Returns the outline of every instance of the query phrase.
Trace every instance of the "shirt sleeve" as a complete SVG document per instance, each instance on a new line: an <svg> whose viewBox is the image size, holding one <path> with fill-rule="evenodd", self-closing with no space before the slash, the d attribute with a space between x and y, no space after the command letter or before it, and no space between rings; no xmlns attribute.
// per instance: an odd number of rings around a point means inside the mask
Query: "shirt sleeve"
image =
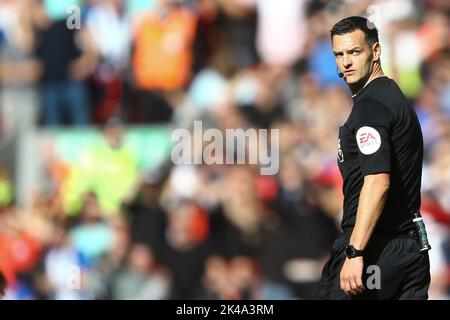
<svg viewBox="0 0 450 320"><path fill-rule="evenodd" d="M353 111L354 126L353 131L357 146L362 175L364 176L377 173L387 172L391 172L391 139L393 116L392 111L385 105L373 99L364 99L356 104Z"/></svg>

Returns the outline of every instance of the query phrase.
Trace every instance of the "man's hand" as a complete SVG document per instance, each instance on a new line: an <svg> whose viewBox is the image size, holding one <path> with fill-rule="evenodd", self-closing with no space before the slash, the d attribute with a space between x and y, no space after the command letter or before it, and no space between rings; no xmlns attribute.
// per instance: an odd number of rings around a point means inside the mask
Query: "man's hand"
<svg viewBox="0 0 450 320"><path fill-rule="evenodd" d="M351 295L357 295L363 292L365 288L362 281L362 276L364 264L363 257L356 257L351 259L346 258L340 274L340 285L342 290Z"/></svg>

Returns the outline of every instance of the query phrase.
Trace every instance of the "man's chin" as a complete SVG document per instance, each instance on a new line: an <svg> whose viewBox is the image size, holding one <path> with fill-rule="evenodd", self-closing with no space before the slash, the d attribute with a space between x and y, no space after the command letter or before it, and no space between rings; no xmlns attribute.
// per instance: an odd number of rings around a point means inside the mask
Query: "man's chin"
<svg viewBox="0 0 450 320"><path fill-rule="evenodd" d="M360 79L356 77L352 76L348 76L350 77L345 77L345 80L347 84L351 85L359 83Z"/></svg>

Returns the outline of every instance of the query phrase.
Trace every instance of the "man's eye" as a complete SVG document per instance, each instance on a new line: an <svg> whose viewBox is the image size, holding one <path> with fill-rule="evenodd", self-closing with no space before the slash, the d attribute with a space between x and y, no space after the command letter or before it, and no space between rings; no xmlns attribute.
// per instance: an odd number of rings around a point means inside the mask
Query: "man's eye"
<svg viewBox="0 0 450 320"><path fill-rule="evenodd" d="M342 53L335 53L335 57L341 57L342 55Z"/></svg>
<svg viewBox="0 0 450 320"><path fill-rule="evenodd" d="M358 50L356 50L352 52L353 55L357 55L361 52Z"/></svg>

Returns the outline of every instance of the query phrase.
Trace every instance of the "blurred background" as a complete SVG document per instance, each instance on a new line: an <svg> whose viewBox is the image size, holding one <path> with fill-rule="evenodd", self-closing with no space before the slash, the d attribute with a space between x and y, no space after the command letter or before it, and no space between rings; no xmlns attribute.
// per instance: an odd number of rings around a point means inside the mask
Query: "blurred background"
<svg viewBox="0 0 450 320"><path fill-rule="evenodd" d="M352 105L349 89L337 75L328 32L333 24L345 16L362 15L371 18L379 29L384 73L395 79L417 112L423 129L425 148L421 209L433 248L430 252L432 281L429 293L432 299L450 298L450 103L449 1L443 0L381 0L375 1L269 0L0 0L0 268L7 280L6 299L312 299L333 241L339 235L342 200L342 182L336 163L338 127L346 120ZM170 157L172 145L171 134L174 128L192 129L194 120L202 120L203 128L279 129L279 174L272 176L261 176L257 165L219 165L173 166Z"/></svg>

